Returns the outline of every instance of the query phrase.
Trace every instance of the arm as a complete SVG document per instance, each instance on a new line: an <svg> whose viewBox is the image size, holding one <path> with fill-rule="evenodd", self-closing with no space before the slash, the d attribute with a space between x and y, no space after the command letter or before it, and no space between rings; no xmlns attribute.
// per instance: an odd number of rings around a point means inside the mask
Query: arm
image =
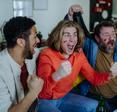
<svg viewBox="0 0 117 112"><path fill-rule="evenodd" d="M13 104L12 103L10 96L11 97L6 85L5 82L1 76L0 77L0 112L7 112L9 107ZM0 73L1 74L2 74L1 70ZM5 75L4 72L3 74Z"/></svg>
<svg viewBox="0 0 117 112"><path fill-rule="evenodd" d="M19 104L14 105L11 107L10 107L8 112L27 112L29 108L34 101L37 97L38 96L32 93L34 92L30 93L32 92L28 92L28 93L23 100L18 103Z"/></svg>
<svg viewBox="0 0 117 112"><path fill-rule="evenodd" d="M34 101L37 97L41 90L42 90L43 84L44 83L42 79L39 78L35 75L31 75L30 77L29 75L27 82L29 90L29 91L22 101L19 102L15 105L9 108L9 112L27 112L29 108Z"/></svg>
<svg viewBox="0 0 117 112"><path fill-rule="evenodd" d="M70 74L71 70L71 64L67 61L64 62L60 64L60 67L58 63L58 65L52 64L54 63L50 61L52 60L47 56L42 54L41 53L39 57L38 68L38 76L42 78L44 81L45 82L44 85L43 91L45 91L41 94L44 95L45 93L45 97L48 93L48 95L53 96L53 92L55 87L56 87L56 85L60 79L61 80L64 76L65 77Z"/></svg>
<svg viewBox="0 0 117 112"><path fill-rule="evenodd" d="M72 20L73 22L73 13L75 12L79 12L79 10L82 14L83 13L83 9L82 8L79 4L74 4L76 5L73 5L69 8L68 13L64 18L66 20Z"/></svg>
<svg viewBox="0 0 117 112"><path fill-rule="evenodd" d="M95 86L100 85L108 81L110 76L109 77L109 73L99 73L94 70L90 65L87 60L83 52L82 55L82 61L83 63L82 64L81 71L84 76L89 82Z"/></svg>
<svg viewBox="0 0 117 112"><path fill-rule="evenodd" d="M44 55L43 56L40 52L39 58L37 64L37 75L43 79L44 81L43 96L45 94L49 94L51 97L52 93L52 89L56 86L57 81L53 80L52 78L52 74L55 70L55 68L53 68L52 63L48 57Z"/></svg>
<svg viewBox="0 0 117 112"><path fill-rule="evenodd" d="M7 86L5 81L4 80L4 79L1 75L0 77L0 112L24 112L28 111L28 109L31 104L35 98L32 98L30 101L29 99L29 95L31 97L34 95L31 96L28 92L28 94L22 101L15 105L14 106L15 101L14 103L13 99L11 99L11 95L10 94ZM6 75L4 72L3 74L0 70L0 74L2 74Z"/></svg>

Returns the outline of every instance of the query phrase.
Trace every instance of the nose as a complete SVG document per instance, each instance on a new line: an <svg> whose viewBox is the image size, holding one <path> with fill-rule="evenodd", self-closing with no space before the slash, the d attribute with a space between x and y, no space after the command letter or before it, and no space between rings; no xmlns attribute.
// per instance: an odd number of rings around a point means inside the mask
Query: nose
<svg viewBox="0 0 117 112"><path fill-rule="evenodd" d="M116 36L114 35L110 35L109 41L110 40L116 40Z"/></svg>
<svg viewBox="0 0 117 112"><path fill-rule="evenodd" d="M73 42L74 40L74 35L70 35L70 39L69 37L70 42Z"/></svg>
<svg viewBox="0 0 117 112"><path fill-rule="evenodd" d="M38 43L39 45L40 41L40 40L37 36L36 39L36 43Z"/></svg>

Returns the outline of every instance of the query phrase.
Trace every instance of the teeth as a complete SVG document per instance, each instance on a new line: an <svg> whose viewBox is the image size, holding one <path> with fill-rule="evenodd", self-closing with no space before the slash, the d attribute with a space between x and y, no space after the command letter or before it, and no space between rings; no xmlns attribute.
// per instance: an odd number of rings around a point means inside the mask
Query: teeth
<svg viewBox="0 0 117 112"><path fill-rule="evenodd" d="M73 46L69 45L68 44L68 48L71 50L72 50L74 46L72 45Z"/></svg>

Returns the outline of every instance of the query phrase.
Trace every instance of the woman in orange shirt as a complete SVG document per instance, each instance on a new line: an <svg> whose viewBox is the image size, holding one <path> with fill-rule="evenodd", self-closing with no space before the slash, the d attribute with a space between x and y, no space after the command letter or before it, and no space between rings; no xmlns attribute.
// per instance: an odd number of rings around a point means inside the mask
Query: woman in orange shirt
<svg viewBox="0 0 117 112"><path fill-rule="evenodd" d="M42 91L39 95L40 100L38 102L37 111L40 112L91 112L95 112L97 107L98 103L96 100L90 99L86 97L74 94L69 92L72 88L75 81L80 71L86 79L94 86L102 84L106 82L110 78L109 73L97 73L89 64L83 52L78 52L77 49L81 47L84 34L80 26L76 23L72 21L60 21L50 34L48 40L48 48L44 48L41 52L39 56L38 69L37 67L38 76L42 78L44 81L44 86Z"/></svg>

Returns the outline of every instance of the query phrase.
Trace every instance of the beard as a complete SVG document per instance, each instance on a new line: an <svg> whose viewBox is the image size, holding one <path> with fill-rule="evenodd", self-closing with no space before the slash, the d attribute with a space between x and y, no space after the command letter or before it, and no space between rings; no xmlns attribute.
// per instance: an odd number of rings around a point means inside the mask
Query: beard
<svg viewBox="0 0 117 112"><path fill-rule="evenodd" d="M113 50L114 49L101 45L99 47L103 52L107 53L111 53Z"/></svg>
<svg viewBox="0 0 117 112"><path fill-rule="evenodd" d="M107 45L106 45L102 43L100 43L99 48L106 53L112 53L114 49L115 45L115 42L116 41L112 40L108 42Z"/></svg>
<svg viewBox="0 0 117 112"><path fill-rule="evenodd" d="M33 57L33 55L30 50L26 50L25 54L25 58L28 59L32 59Z"/></svg>
<svg viewBox="0 0 117 112"><path fill-rule="evenodd" d="M29 39L26 43L24 50L24 54L23 52L25 59L32 59L33 58L33 54L30 49L30 46Z"/></svg>

